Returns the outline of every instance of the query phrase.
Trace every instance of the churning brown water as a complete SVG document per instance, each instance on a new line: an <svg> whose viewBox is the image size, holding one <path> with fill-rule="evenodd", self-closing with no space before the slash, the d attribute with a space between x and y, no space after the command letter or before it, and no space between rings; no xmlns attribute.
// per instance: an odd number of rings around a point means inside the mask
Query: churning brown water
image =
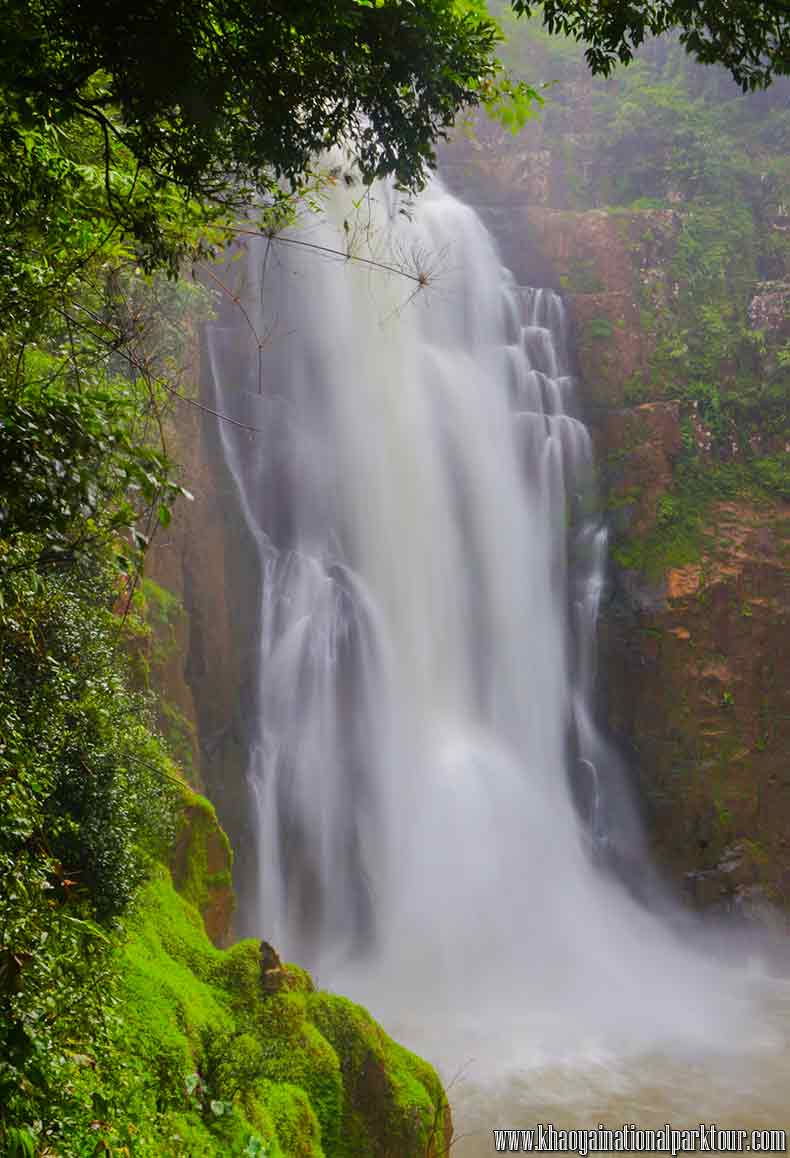
<svg viewBox="0 0 790 1158"><path fill-rule="evenodd" d="M719 1149L709 1130L746 1131L742 1152L753 1152L759 1144L777 1153L784 1144L790 1151L790 983L777 982L767 985L762 998L757 1000L751 1032L733 1031L729 1049L641 1052L625 1057L603 1056L555 1061L483 1082L475 1080L473 1062L466 1074L445 1074L454 1108L456 1138L451 1153L458 1158L483 1158L496 1152L495 1130L526 1130L551 1123L559 1131L595 1131L600 1124L614 1131L633 1123L643 1131L663 1129L667 1123L679 1132L705 1127L704 1140L712 1149L701 1151L701 1138L695 1138L696 1152L731 1153L735 1140L730 1132ZM752 1140L751 1131L782 1133ZM645 1151L626 1147L617 1153L641 1153ZM523 1149L499 1152L525 1152L521 1136L516 1140ZM533 1147L537 1149L539 1133L533 1135ZM505 1146L513 1139L506 1135Z"/></svg>

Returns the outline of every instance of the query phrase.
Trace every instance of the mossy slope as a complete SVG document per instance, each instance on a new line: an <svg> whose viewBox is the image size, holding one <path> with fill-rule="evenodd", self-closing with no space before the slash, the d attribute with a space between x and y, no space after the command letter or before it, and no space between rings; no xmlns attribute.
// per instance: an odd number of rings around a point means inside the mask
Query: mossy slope
<svg viewBox="0 0 790 1158"><path fill-rule="evenodd" d="M214 807L209 801L184 785L182 790L181 817L170 862L173 881L178 892L199 910L207 933L214 944L221 947L227 945L231 936L231 923L235 906L235 896L232 885L233 854L227 836L219 824Z"/></svg>
<svg viewBox="0 0 790 1158"><path fill-rule="evenodd" d="M364 1010L345 999L314 991L309 975L292 965L275 970L276 992L263 979L260 943L247 939L224 951L211 944L197 908L175 890L169 871L162 867L140 896L129 925L129 936L123 952L119 1026L137 1079L126 1086L134 1089L139 1103L134 1117L141 1124L132 1144L136 1155L264 1155L271 1158L424 1158L445 1153L451 1129L444 1093L433 1069L390 1040ZM186 877L187 892L195 896L195 875Z"/></svg>

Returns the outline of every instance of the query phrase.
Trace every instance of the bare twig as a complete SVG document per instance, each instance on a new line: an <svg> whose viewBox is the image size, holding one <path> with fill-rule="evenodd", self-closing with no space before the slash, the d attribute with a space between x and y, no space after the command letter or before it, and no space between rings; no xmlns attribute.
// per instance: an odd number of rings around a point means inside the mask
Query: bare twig
<svg viewBox="0 0 790 1158"><path fill-rule="evenodd" d="M237 427L255 433L265 433L262 429L239 421L180 393L163 379L159 379L160 385L175 398L196 408L201 411ZM133 355L98 335L87 326L67 314L62 315L70 319L73 323L91 335L93 339L120 356L137 370L142 372L144 367ZM101 322L102 326L108 324Z"/></svg>
<svg viewBox="0 0 790 1158"><path fill-rule="evenodd" d="M254 230L239 226L234 227L208 224L208 228L222 229L223 232L260 239L267 238L282 244L291 245L314 250L329 255L345 262L353 262L396 274L419 284L421 279L419 273L412 273L407 270L397 266L371 258L364 257L348 252L301 239L287 237L267 231Z"/></svg>

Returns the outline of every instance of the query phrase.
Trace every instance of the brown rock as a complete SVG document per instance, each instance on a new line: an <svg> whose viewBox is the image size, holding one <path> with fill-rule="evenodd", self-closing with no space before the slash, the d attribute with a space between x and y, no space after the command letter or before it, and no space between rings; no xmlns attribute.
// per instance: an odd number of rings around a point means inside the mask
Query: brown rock
<svg viewBox="0 0 790 1158"><path fill-rule="evenodd" d="M691 640L691 634L685 627L680 626L669 629L670 633L680 640Z"/></svg>
<svg viewBox="0 0 790 1158"><path fill-rule="evenodd" d="M574 323L574 333L585 402L592 407L620 407L625 403L627 383L646 368L646 350L639 324L639 311L632 293L625 291L569 294L568 299Z"/></svg>
<svg viewBox="0 0 790 1158"><path fill-rule="evenodd" d="M288 977L277 952L268 942L262 940L260 944L261 974L261 985L264 993L268 995L276 994L288 986Z"/></svg>
<svg viewBox="0 0 790 1158"><path fill-rule="evenodd" d="M672 600L680 599L693 594L699 590L702 576L701 568L696 565L689 565L682 568L671 569L667 575L667 588L668 598ZM675 633L680 638L690 638L688 631L683 635L678 634L682 629L676 629Z"/></svg>
<svg viewBox="0 0 790 1158"><path fill-rule="evenodd" d="M673 462L682 447L679 403L661 401L609 413L603 419L597 441L599 455L605 459L610 507L626 506L631 509L627 527L631 533L642 535L649 531L656 522L659 500L672 484Z"/></svg>
<svg viewBox="0 0 790 1158"><path fill-rule="evenodd" d="M783 544L790 524L788 505L726 501L715 504L706 517L716 530L698 565L674 569L667 574L668 603L609 617L603 628L604 660L609 682L609 719L613 731L627 751L638 774L655 851L669 871L683 881L695 903L741 905L741 898L754 891L790 906L790 778L786 755L790 741L790 627L790 587Z"/></svg>

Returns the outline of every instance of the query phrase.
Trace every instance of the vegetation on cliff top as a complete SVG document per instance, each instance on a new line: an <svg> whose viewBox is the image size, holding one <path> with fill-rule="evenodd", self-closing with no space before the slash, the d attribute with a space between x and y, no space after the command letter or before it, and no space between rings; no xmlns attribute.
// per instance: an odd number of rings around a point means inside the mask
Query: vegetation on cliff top
<svg viewBox="0 0 790 1158"><path fill-rule="evenodd" d="M629 476L629 448L612 447L605 481L613 483L617 562L656 578L668 568L697 560L705 547L705 512L717 501L775 502L788 496L790 473L790 360L787 356L790 297L790 190L788 80L779 78L770 91L744 94L722 68L702 68L687 57L682 33L646 40L630 66L598 81L588 77L581 50L572 37L552 37L533 23L520 28L511 21L505 57L513 68L554 83L540 125L532 130L551 153L567 207L576 210L602 209L610 219L601 236L614 236L622 258L618 291L632 281L631 349L639 345L641 368L623 384L618 376L616 330L621 297L607 298L609 253L571 265L562 285L571 294L598 295L598 315L579 329L581 353L593 406L618 408L668 400L680 403L682 443L670 489L655 497L651 520L642 517L638 533L629 527L623 489L634 491L637 481ZM572 22L583 19L574 8Z"/></svg>

